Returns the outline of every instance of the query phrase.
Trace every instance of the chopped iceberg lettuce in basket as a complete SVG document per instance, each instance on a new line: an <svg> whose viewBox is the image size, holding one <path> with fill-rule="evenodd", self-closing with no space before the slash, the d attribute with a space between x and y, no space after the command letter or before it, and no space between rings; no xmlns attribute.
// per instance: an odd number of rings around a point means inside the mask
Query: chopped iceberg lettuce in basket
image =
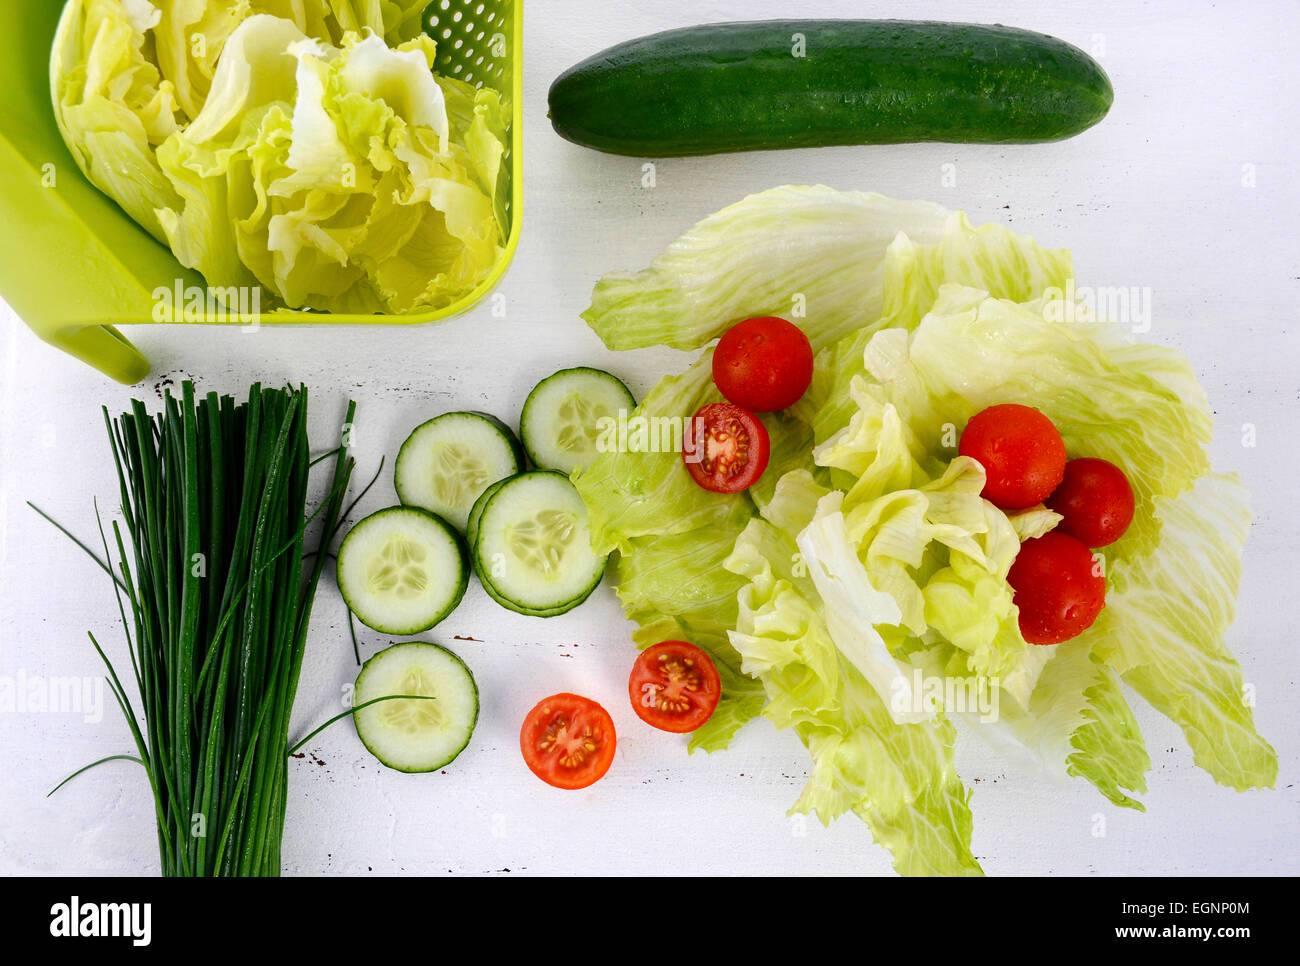
<svg viewBox="0 0 1300 966"><path fill-rule="evenodd" d="M506 235L504 159L508 110L498 92L432 73L435 43L420 31L425 0L303 0L293 3L259 0L230 4L196 0L72 0L64 10L51 55L51 82L56 118L67 146L87 177L216 291L261 286L270 296L261 303L342 313L408 313L445 307L468 294L487 278L502 255Z"/></svg>

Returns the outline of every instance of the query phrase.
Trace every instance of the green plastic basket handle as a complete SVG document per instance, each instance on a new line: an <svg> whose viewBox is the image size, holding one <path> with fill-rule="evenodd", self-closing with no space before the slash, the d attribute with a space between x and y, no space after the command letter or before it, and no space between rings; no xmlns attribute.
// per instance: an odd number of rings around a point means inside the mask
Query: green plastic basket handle
<svg viewBox="0 0 1300 966"><path fill-rule="evenodd" d="M39 337L123 383L137 383L149 373L149 361L114 328L114 323L151 321L152 289L142 279L191 279L166 249L151 238L84 178L64 145L54 120L49 90L49 53L61 7L61 3L0 0L7 26L0 39L0 147L0 294Z"/></svg>
<svg viewBox="0 0 1300 966"><path fill-rule="evenodd" d="M168 252L156 243L142 247L138 236L144 233L119 209L87 183L65 150L60 158L53 151L37 154L16 146L7 123L0 141L0 220L6 227L0 238L0 292L13 309L40 338L127 385L141 381L151 369L145 357L114 327L113 322L150 321L152 313L152 296L124 256L152 255L155 262L172 262L171 268L156 266L143 277L170 278L182 271ZM33 167L33 157L58 157ZM96 217L98 230L91 230L86 221Z"/></svg>

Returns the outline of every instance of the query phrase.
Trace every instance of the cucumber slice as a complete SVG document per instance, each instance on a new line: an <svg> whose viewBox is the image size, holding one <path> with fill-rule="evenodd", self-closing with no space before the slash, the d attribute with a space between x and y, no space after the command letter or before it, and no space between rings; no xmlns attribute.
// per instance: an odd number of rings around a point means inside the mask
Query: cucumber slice
<svg viewBox="0 0 1300 966"><path fill-rule="evenodd" d="M400 449L394 470L394 483L399 499L404 505L419 507L439 515L464 532L473 503L490 484L519 472L523 463L523 452L513 432L502 422L489 414L474 412L454 412L441 415L422 424L411 433Z"/></svg>
<svg viewBox="0 0 1300 966"><path fill-rule="evenodd" d="M467 519L466 532L466 538L468 545L472 549L477 540L478 525L483 509L491 497L501 486L506 480L500 480L486 488L475 502Z"/></svg>
<svg viewBox="0 0 1300 966"><path fill-rule="evenodd" d="M395 644L375 654L364 665L356 680L353 706L387 695L428 695L436 700L398 699L378 702L357 711L353 716L359 737L365 746L383 765L407 773L432 771L451 763L468 744L478 717L478 692L472 673L457 655L438 645L420 641Z"/></svg>
<svg viewBox="0 0 1300 966"><path fill-rule="evenodd" d="M338 584L349 609L366 625L384 633L406 635L428 630L450 614L463 597L468 583L469 563L466 548L458 533L441 517L417 507L391 507L367 516L354 526L340 545L337 563Z"/></svg>
<svg viewBox="0 0 1300 966"><path fill-rule="evenodd" d="M509 609L534 616L554 616L572 609L588 597L603 577L606 561L591 550L586 507L574 486L561 473L540 470L524 473L507 480L490 498L481 512L473 554L480 579L490 596Z"/></svg>
<svg viewBox="0 0 1300 966"><path fill-rule="evenodd" d="M569 611L581 601L552 608L529 608L508 600L500 595L493 587L489 580L480 582L486 594L501 606L526 616L547 618L560 615Z"/></svg>
<svg viewBox="0 0 1300 966"><path fill-rule="evenodd" d="M617 418L621 409L630 414L636 407L636 401L625 385L616 377L605 371L586 367L560 370L537 384L526 399L521 416L520 432L526 452L536 466L570 475L574 469L587 466L598 454L597 442L600 432L600 420Z"/></svg>

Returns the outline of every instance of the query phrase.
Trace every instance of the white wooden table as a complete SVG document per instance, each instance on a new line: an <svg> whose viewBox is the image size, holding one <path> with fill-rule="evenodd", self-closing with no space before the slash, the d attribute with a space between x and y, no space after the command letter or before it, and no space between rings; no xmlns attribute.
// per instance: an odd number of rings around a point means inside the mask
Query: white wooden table
<svg viewBox="0 0 1300 966"><path fill-rule="evenodd" d="M529 0L526 21L525 219L521 247L502 286L508 318L493 318L487 305L443 326L235 330L146 326L129 333L156 366L146 383L129 391L47 347L0 307L0 676L96 676L102 671L84 632L92 630L125 660L107 578L23 504L30 498L83 533L93 533L92 496L113 507L115 490L100 405L118 413L131 396L189 376L202 388L242 394L252 380L306 382L313 391L313 430L328 441L348 395L358 399L360 476L420 421L446 409L479 408L515 419L528 388L558 367L586 363L619 372L639 395L687 359L671 350L609 353L578 317L599 274L641 266L694 221L750 192L792 181L930 199L1073 250L1081 284L1150 286L1154 299L1151 338L1188 353L1216 410L1215 465L1240 472L1253 492L1257 519L1247 550L1239 616L1228 640L1258 692L1257 723L1282 760L1276 791L1238 795L1197 770L1177 728L1135 698L1135 708L1153 760L1146 815L1113 808L1082 780L1061 787L1005 765L977 739L962 739L959 770L974 786L975 850L989 874L1300 873L1297 796L1296 506L1300 275L1297 97L1300 10L1295 3L1024 3L869 3L832 0L798 5L809 16L892 16L1008 23L1049 32L1094 52L1112 78L1117 100L1101 126L1065 143L1013 147L934 145L832 149L659 161L654 189L641 187L641 160L597 155L559 140L545 119L547 85L560 70L612 43L664 28L718 20L790 16L789 1L689 0L610 4L596 17L583 0ZM322 734L292 767L284 857L286 874L889 873L889 858L855 819L827 828L785 816L808 773L799 741L762 720L745 728L727 753L686 757L682 740L638 725L624 695L633 646L611 589L602 587L586 606L553 621L522 618L495 606L475 584L458 611L428 636L455 648L475 670L484 702L472 746L443 774L404 776L378 766L345 723ZM119 761L83 776L51 800L44 793L74 767L130 747L128 732L111 700L97 723L69 713L0 713L0 873L154 874L158 868L150 797L138 767ZM577 794L547 789L524 768L516 742L521 715L541 696L561 689L586 693L607 705L620 731L619 754L607 779ZM331 581L322 582L295 714L295 732L333 713L355 671L342 602ZM366 510L395 501L388 477L368 497ZM363 657L387 641L366 631ZM1256 446L1242 446L1243 425L1254 426Z"/></svg>

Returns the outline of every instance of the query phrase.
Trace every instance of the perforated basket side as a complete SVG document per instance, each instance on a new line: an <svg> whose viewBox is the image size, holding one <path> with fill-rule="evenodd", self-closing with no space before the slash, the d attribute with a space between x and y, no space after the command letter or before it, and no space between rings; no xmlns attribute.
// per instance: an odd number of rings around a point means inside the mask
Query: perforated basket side
<svg viewBox="0 0 1300 966"><path fill-rule="evenodd" d="M520 15L517 0L431 0L426 13L429 34L436 41L438 48L434 67L437 72L460 79L479 87L486 84L503 94L513 109L518 53L515 49L514 18ZM511 177L515 140L523 134L512 125L504 158L506 176ZM506 186L507 211L513 232L515 186L513 181Z"/></svg>

